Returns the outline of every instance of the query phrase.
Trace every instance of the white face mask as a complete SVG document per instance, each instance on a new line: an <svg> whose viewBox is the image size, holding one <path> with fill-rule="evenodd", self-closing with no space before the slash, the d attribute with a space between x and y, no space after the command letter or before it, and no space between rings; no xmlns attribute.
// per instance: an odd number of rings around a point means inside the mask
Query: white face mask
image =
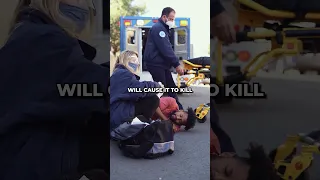
<svg viewBox="0 0 320 180"><path fill-rule="evenodd" d="M169 26L169 30L170 29L174 27L174 22L172 21L168 21L165 23Z"/></svg>

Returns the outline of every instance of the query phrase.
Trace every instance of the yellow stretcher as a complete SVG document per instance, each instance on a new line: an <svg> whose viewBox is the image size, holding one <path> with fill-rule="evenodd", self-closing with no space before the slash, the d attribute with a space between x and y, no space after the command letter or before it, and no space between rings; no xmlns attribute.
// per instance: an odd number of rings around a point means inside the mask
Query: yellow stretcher
<svg viewBox="0 0 320 180"><path fill-rule="evenodd" d="M246 81L248 81L257 74L257 72L265 66L272 59L279 59L284 56L294 56L300 54L311 52L314 53L315 49L320 43L320 28L306 28L294 26L291 24L294 23L305 22L320 23L320 9L318 13L304 13L303 16L294 12L282 11L269 9L251 0L238 0L234 3L238 13L238 22L240 26L245 26L251 28L266 28L265 32L239 32L236 37L238 42L247 41L253 41L257 39L265 39L271 41L271 50L261 53L249 62L240 73L226 77L223 76L222 53L222 44L220 41L216 46L215 58L216 70L216 77L211 80L221 86L227 83L231 84ZM231 102L230 98L223 97L219 96L219 99L215 99L217 103ZM281 23L267 24L266 22L271 20L280 22Z"/></svg>
<svg viewBox="0 0 320 180"><path fill-rule="evenodd" d="M314 160L313 154L320 154L320 145L319 141L320 131L318 130L312 132L308 134L302 134L287 136L285 143L278 147L275 152L273 156L273 161L278 175L284 180L288 180L309 179L305 177L308 175L307 169L308 170L312 164L313 158ZM300 151L296 149L300 146Z"/></svg>
<svg viewBox="0 0 320 180"><path fill-rule="evenodd" d="M206 122L207 118L207 115L210 111L210 103L206 103L208 104L200 104L194 111L196 115L197 119L197 120L199 123L203 123Z"/></svg>
<svg viewBox="0 0 320 180"><path fill-rule="evenodd" d="M198 57L200 58L195 58L187 60L182 60L182 64L184 68L185 72L185 74L194 74L194 77L190 78L191 79L186 79L186 82L182 83L181 81L181 77L179 74L177 77L177 85L179 88L184 86L188 87L198 80L203 80L206 78L210 78L210 66L211 60L210 62L210 57Z"/></svg>

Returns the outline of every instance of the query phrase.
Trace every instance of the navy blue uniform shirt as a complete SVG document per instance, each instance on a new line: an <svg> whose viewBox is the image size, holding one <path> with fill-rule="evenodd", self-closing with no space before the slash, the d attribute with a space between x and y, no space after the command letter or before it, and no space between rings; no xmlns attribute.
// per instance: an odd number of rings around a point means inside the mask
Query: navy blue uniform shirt
<svg viewBox="0 0 320 180"><path fill-rule="evenodd" d="M153 25L150 30L148 36L143 57L143 61L146 62L146 66L149 67L149 66L162 68L166 69L170 69L172 67L176 68L180 65L179 61L174 51L170 42L169 34L170 34L168 25L167 25L160 19L159 18L158 22Z"/></svg>
<svg viewBox="0 0 320 180"><path fill-rule="evenodd" d="M225 10L220 1L221 0L211 0L210 3L210 18L213 18L218 15Z"/></svg>

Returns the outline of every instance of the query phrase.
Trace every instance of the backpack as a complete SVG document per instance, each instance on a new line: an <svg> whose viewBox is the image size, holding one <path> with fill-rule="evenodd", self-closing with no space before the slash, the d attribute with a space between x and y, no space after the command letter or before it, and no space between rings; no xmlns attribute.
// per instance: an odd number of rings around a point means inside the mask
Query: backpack
<svg viewBox="0 0 320 180"><path fill-rule="evenodd" d="M120 149L125 156L133 158L141 158L152 159L160 157L174 153L174 138L173 125L171 121L161 121L159 120L150 122L143 116L138 116L132 120L122 124L117 128L111 132L111 138L117 142Z"/></svg>

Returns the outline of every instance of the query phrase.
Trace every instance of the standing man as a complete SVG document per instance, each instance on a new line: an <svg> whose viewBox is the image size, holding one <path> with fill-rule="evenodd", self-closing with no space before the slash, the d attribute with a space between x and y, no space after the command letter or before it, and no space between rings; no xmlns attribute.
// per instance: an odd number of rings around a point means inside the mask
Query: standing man
<svg viewBox="0 0 320 180"><path fill-rule="evenodd" d="M218 37L218 39L224 42L229 44L234 42L236 41L234 25L231 18L227 13L221 3L220 0L211 0L210 3L210 21L211 26L210 31L211 29L211 35L214 35Z"/></svg>
<svg viewBox="0 0 320 180"><path fill-rule="evenodd" d="M162 11L161 17L157 20L159 21L153 25L149 32L144 54L143 56L143 60L146 64L148 70L152 76L153 80L157 82L161 82L165 87L172 88L176 88L176 85L173 79L170 69L173 67L175 68L178 74L183 75L184 71L183 67L180 65L178 57L175 55L174 51L170 42L169 34L170 30L174 26L175 14L175 10L170 7L165 7ZM180 109L184 109L178 100L177 94L173 92L170 92L167 94L171 97L175 98Z"/></svg>
<svg viewBox="0 0 320 180"><path fill-rule="evenodd" d="M211 0L210 3L210 11L211 35L213 35L217 37L220 41L227 43L232 43L236 41L235 35L235 31L233 23L231 18L227 13L221 3L220 0ZM216 137L214 141L211 141L217 143L217 138L219 142L219 146L218 149L219 149L221 153L226 152L235 152L235 149L229 136L223 129L220 124L219 120L219 116L213 99L211 97L211 101L210 103L211 107L210 112L211 118L210 118L212 134Z"/></svg>

